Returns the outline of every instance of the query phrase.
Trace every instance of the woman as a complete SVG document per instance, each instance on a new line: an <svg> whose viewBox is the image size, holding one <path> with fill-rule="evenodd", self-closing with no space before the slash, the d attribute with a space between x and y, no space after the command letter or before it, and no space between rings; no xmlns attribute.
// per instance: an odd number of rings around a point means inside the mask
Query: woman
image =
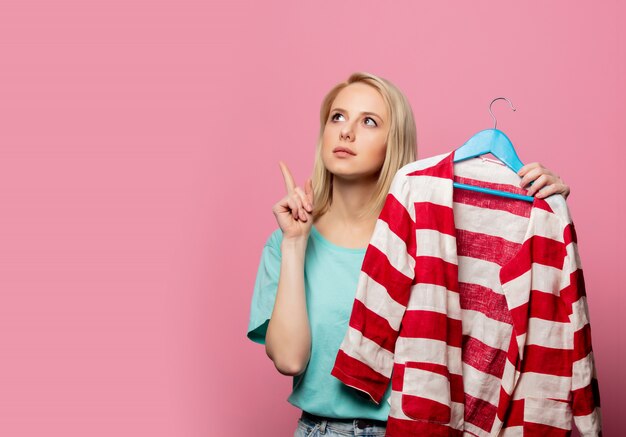
<svg viewBox="0 0 626 437"><path fill-rule="evenodd" d="M279 227L269 238L264 248L255 285L248 335L251 340L265 345L267 354L280 373L295 377L289 402L303 411L294 436L340 435L383 436L389 409L389 389L379 406L355 390L344 385L330 374L338 350L348 325L362 262L377 219L394 175L402 166L416 160L416 131L412 111L406 98L390 81L365 73L355 73L331 90L322 103L320 118L321 123L313 179L306 182L304 189L296 185L286 165L280 163L288 194L272 207ZM520 187L525 188L532 182L527 194L543 198L555 193L569 195L569 187L557 176L536 162L522 167Z"/></svg>

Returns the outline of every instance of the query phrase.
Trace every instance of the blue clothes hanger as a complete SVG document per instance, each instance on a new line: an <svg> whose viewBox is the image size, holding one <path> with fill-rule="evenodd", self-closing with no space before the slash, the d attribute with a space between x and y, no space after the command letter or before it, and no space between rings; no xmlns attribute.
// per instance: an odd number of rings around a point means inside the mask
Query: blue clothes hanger
<svg viewBox="0 0 626 437"><path fill-rule="evenodd" d="M458 162L482 155L490 153L501 161L516 173L523 167L523 164L517 155L510 139L501 131L497 129L497 121L491 109L494 102L500 99L506 100L510 104L512 111L516 110L508 99L502 97L498 97L490 102L489 111L494 121L494 128L481 131L474 135L464 144L455 151L453 162ZM454 182L453 187L479 192L532 202L534 201L534 197L465 184Z"/></svg>

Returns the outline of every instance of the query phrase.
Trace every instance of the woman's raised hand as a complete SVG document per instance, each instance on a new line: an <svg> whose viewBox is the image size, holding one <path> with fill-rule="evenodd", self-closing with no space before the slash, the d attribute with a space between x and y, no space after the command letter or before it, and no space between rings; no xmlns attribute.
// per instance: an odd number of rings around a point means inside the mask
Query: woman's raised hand
<svg viewBox="0 0 626 437"><path fill-rule="evenodd" d="M537 162L524 165L517 174L523 179L520 182L520 187L528 190L528 195L540 198L544 198L554 194L562 194L566 199L570 193L570 187L557 175Z"/></svg>
<svg viewBox="0 0 626 437"><path fill-rule="evenodd" d="M293 177L285 163L281 161L279 163L286 187L287 195L274 205L272 209L279 226L283 232L283 238L308 237L313 221L312 210L313 212L313 189L311 179L307 179L304 190L295 184Z"/></svg>

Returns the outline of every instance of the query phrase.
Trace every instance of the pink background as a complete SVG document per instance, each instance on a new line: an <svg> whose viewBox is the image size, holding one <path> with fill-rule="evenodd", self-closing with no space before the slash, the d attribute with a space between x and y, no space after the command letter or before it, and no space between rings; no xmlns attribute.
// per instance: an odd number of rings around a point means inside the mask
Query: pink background
<svg viewBox="0 0 626 437"><path fill-rule="evenodd" d="M626 318L623 256L624 182L626 91L626 9L623 2L520 1L426 2L248 2L157 1L153 2L2 1L0 11L0 436L284 436L292 434L298 412L286 402L292 381L278 374L262 349L245 338L251 294L262 245L276 225L270 209L284 191L277 161L286 160L300 184L311 173L320 102L329 88L355 71L369 71L391 80L405 92L413 106L418 128L420 158L447 152L492 123L487 111L489 100L504 94L519 110L513 114L502 101L494 105L500 126L511 138L524 162L539 161L563 176L574 191L568 202L576 224L586 278L607 437L620 434L623 411Z"/></svg>

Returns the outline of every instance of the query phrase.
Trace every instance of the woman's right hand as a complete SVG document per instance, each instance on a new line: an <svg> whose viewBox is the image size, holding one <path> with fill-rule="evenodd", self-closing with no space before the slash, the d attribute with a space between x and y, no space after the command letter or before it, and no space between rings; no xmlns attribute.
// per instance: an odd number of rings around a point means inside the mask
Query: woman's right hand
<svg viewBox="0 0 626 437"><path fill-rule="evenodd" d="M308 237L313 223L313 190L311 178L307 180L304 190L296 185L292 176L286 165L281 161L279 163L287 191L287 195L274 205L272 210L283 233L283 238L289 238Z"/></svg>

